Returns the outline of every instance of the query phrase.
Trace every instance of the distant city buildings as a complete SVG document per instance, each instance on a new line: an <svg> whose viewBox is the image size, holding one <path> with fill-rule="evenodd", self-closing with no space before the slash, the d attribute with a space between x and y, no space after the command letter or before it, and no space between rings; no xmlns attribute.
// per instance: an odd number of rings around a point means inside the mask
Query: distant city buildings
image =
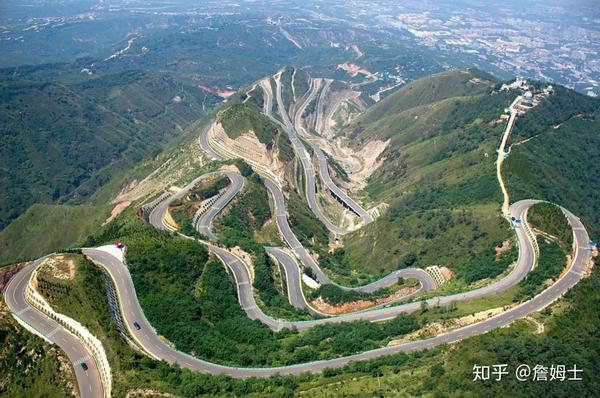
<svg viewBox="0 0 600 398"><path fill-rule="evenodd" d="M526 13L504 4L491 4L487 7L456 7L448 3L437 3L415 3L403 6L404 12L381 15L377 19L386 25L405 30L411 34L419 44L445 51L460 53L473 57L486 69L490 66L511 75L518 75L541 81L556 82L594 97L600 94L600 23L600 15L588 15L584 8L563 6L545 7L541 2L529 5Z"/></svg>

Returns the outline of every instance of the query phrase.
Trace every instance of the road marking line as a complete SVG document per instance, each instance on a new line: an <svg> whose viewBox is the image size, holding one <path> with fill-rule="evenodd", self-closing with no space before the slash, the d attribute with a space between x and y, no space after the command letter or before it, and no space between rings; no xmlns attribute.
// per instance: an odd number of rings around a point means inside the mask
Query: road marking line
<svg viewBox="0 0 600 398"><path fill-rule="evenodd" d="M56 328L47 334L46 333L46 337L51 337L59 331L61 330L61 327L57 326Z"/></svg>
<svg viewBox="0 0 600 398"><path fill-rule="evenodd" d="M19 316L32 309L30 308L32 307L28 307L24 308L15 313L15 314Z"/></svg>

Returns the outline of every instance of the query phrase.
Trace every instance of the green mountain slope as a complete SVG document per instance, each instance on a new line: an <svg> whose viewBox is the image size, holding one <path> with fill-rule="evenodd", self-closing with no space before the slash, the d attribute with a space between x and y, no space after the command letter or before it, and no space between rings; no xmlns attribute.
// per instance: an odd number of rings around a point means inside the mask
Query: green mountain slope
<svg viewBox="0 0 600 398"><path fill-rule="evenodd" d="M112 206L68 205L34 204L8 226L0 232L0 265L6 264L24 259L32 259L58 249L66 248L82 240L94 231L109 217Z"/></svg>
<svg viewBox="0 0 600 398"><path fill-rule="evenodd" d="M480 278L500 274L508 264L495 256L495 247L511 236L508 224L501 220L499 211L500 193L495 174L495 150L504 125L498 122L498 117L516 94L499 94L492 90L496 82L484 79L477 73L469 71L453 71L418 80L369 109L346 131L356 146L375 140L390 140L390 144L381 156L385 158L383 165L372 175L365 190L371 200L389 204L387 211L373 223L345 237L345 245L338 269L354 275L383 274L404 267L438 265L449 267L461 281L472 282Z"/></svg>
<svg viewBox="0 0 600 398"><path fill-rule="evenodd" d="M400 113L409 109L433 103L448 98L480 94L486 91L493 83L477 71L450 71L432 75L415 81L405 86L397 92L389 96L373 107L359 119L358 125L369 125L373 123L385 123L395 117Z"/></svg>
<svg viewBox="0 0 600 398"><path fill-rule="evenodd" d="M154 155L185 126L203 114L202 104L213 100L204 93L192 87L183 86L172 79L154 74L130 72L94 79L82 85L71 86L14 79L0 79L0 127L2 142L0 149L0 214L0 228L4 227L32 204L38 202L52 202L85 198L110 179L113 173Z"/></svg>
<svg viewBox="0 0 600 398"><path fill-rule="evenodd" d="M287 164L295 158L289 139L279 126L262 113L260 109L254 104L238 102L235 98L232 104L224 109L219 114L218 120L222 125L224 130L230 139L235 139L245 133L253 131L260 143L264 144L267 150L276 149L276 154L280 160Z"/></svg>
<svg viewBox="0 0 600 398"><path fill-rule="evenodd" d="M505 163L505 174L512 200L531 197L549 200L566 207L584 221L593 240L597 240L600 236L600 209L597 198L597 177L600 173L600 100L587 97L561 87L555 87L556 93L517 121L511 139L512 146L509 158Z"/></svg>
<svg viewBox="0 0 600 398"><path fill-rule="evenodd" d="M345 238L345 248L334 256L338 261L336 271L353 275L380 274L410 265L425 266L434 264L448 266L460 280L472 282L479 278L498 274L502 269L496 258L494 247L510 237L508 224L500 218L499 205L501 198L495 171L496 149L504 127L499 117L517 94L492 90L496 83L466 72L455 71L436 75L417 81L368 110L346 130L346 135L354 139L353 144L359 146L375 139L391 141L382 155L386 162L370 177L365 191L374 203L388 203L389 209L373 223ZM512 202L526 198L538 198L554 201L579 214L590 228L591 235L598 237L600 221L595 195L594 176L600 172L598 150L600 144L598 112L600 102L558 86L552 95L517 120L510 142L513 146L504 171Z"/></svg>

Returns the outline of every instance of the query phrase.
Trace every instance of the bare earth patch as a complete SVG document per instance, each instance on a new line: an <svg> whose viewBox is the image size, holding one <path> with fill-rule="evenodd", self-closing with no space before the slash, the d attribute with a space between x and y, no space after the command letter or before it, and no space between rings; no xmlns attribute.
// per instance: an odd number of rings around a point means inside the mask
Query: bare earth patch
<svg viewBox="0 0 600 398"><path fill-rule="evenodd" d="M102 227L103 226L109 223L117 216L128 207L131 203L131 201L125 201L118 203L112 210L110 216L102 223Z"/></svg>
<svg viewBox="0 0 600 398"><path fill-rule="evenodd" d="M445 281L449 281L453 276L453 272L448 267L442 266L441 268L440 266L440 271L445 280Z"/></svg>
<svg viewBox="0 0 600 398"><path fill-rule="evenodd" d="M168 393L145 388L139 388L131 390L126 393L125 398L149 397L174 398L178 397L178 396Z"/></svg>
<svg viewBox="0 0 600 398"><path fill-rule="evenodd" d="M54 278L64 280L72 280L75 275L75 261L72 257L67 255L59 254L46 258L42 263L39 270L46 272L54 277Z"/></svg>
<svg viewBox="0 0 600 398"><path fill-rule="evenodd" d="M507 240L505 240L500 247L495 247L495 257L498 261L502 254L508 252L511 248L511 240L509 239Z"/></svg>
<svg viewBox="0 0 600 398"><path fill-rule="evenodd" d="M350 76L354 77L358 75L358 74L362 74L368 77L372 76L373 74L368 70L356 64L350 63L349 63L338 64L337 69L341 69L347 72Z"/></svg>
<svg viewBox="0 0 600 398"><path fill-rule="evenodd" d="M440 334L456 328L462 327L482 321L499 314L509 309L512 306L500 307L491 309L475 313L476 314L465 316L460 318L443 320L441 321L432 323L399 339L392 340L387 344L390 346L402 344L410 341Z"/></svg>
<svg viewBox="0 0 600 398"><path fill-rule="evenodd" d="M167 211L164 217L164 222L168 225L172 227L177 230L179 230L180 227L179 226L173 218L170 212L171 211Z"/></svg>
<svg viewBox="0 0 600 398"><path fill-rule="evenodd" d="M362 300L336 305L329 304L323 301L320 297L312 301L311 305L316 309L323 313L331 315L337 315L362 310L396 301L417 291L421 286L415 286L413 287L409 287L403 288L387 296L372 300Z"/></svg>

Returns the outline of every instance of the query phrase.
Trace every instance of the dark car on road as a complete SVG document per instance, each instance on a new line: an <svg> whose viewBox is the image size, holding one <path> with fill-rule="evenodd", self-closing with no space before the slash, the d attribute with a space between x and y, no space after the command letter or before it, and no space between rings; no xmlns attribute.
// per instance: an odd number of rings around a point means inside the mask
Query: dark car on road
<svg viewBox="0 0 600 398"><path fill-rule="evenodd" d="M136 329L136 330L140 330L141 328L141 327L138 322L134 322L133 324Z"/></svg>
<svg viewBox="0 0 600 398"><path fill-rule="evenodd" d="M84 362L81 363L81 368L85 371L89 370L88 369L88 367L86 363Z"/></svg>

